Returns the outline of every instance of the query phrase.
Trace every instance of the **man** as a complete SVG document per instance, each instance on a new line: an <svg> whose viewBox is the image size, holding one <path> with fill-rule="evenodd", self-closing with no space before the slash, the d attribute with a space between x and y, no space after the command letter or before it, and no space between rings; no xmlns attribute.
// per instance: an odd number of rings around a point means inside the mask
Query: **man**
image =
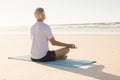
<svg viewBox="0 0 120 80"><path fill-rule="evenodd" d="M34 13L35 17L36 17L37 21L31 28L31 36L32 40L31 53L31 60L37 62L42 62L53 61L59 59L66 59L67 57L66 53L67 54L70 50L69 48L76 48L74 44L69 44L60 42L56 40L55 39L51 31L50 26L44 23L45 17L46 19L45 13L43 8L37 8ZM49 40L51 44L55 46L62 46L65 47L57 50L51 51L50 51L48 46L48 42Z"/></svg>

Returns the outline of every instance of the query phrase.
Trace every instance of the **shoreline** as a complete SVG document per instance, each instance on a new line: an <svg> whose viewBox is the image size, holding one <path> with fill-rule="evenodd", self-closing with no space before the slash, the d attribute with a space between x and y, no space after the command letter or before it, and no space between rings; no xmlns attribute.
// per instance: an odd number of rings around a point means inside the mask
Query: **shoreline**
<svg viewBox="0 0 120 80"><path fill-rule="evenodd" d="M53 33L53 35L73 35L71 34L76 35L120 35L120 32L115 32L117 33L113 32L108 32L110 33L106 32L83 32L79 33ZM30 33L28 32L0 32L0 35L30 35Z"/></svg>

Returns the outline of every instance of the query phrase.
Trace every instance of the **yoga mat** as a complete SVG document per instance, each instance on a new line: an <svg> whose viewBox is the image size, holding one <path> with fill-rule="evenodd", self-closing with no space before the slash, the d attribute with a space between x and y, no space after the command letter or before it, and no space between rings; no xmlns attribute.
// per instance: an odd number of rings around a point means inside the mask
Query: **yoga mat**
<svg viewBox="0 0 120 80"><path fill-rule="evenodd" d="M65 60L59 60L47 62L38 62L40 63L49 64L62 66L73 67L77 67L81 66L88 65L95 63L96 63L96 61L84 60L79 60L71 59L67 59ZM24 61L28 61L33 62L30 57L30 55L26 55L24 56L20 56L12 57L8 57L8 59L12 59Z"/></svg>

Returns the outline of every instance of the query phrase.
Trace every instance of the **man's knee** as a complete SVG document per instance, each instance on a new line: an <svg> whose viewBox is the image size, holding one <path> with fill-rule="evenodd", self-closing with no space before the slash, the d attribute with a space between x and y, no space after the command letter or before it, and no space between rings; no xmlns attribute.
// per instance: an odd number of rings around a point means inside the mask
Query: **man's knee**
<svg viewBox="0 0 120 80"><path fill-rule="evenodd" d="M70 49L68 48L66 48L66 53L69 53L70 51Z"/></svg>

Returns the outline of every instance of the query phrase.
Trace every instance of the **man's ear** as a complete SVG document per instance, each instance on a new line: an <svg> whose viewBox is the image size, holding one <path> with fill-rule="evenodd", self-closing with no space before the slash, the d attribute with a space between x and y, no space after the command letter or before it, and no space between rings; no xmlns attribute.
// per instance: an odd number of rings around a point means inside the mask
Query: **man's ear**
<svg viewBox="0 0 120 80"><path fill-rule="evenodd" d="M40 13L39 18L41 18L42 17Z"/></svg>

